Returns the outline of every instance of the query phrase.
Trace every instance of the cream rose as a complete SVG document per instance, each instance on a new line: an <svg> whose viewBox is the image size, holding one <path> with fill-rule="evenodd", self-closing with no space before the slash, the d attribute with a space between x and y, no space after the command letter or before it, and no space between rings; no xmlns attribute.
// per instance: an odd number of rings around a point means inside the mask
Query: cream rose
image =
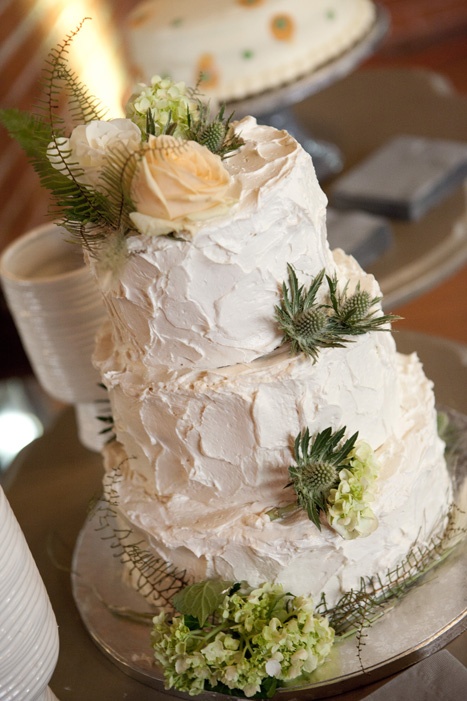
<svg viewBox="0 0 467 701"><path fill-rule="evenodd" d="M129 215L139 232L148 235L161 235L173 232L186 231L192 233L196 227L196 222L223 214L234 200L226 194L230 184L230 177L219 156L212 153L205 147L193 141L182 141L171 136L163 135L155 137L150 135L145 153L133 179L131 194L137 210Z"/></svg>
<svg viewBox="0 0 467 701"><path fill-rule="evenodd" d="M118 146L123 145L130 151L134 151L140 147L142 138L140 128L128 119L118 118L107 121L94 120L88 123L76 127L69 138L64 138L59 141L59 153L54 144L49 145L48 156L52 165L59 170L63 170L63 158L61 154L65 154L72 170L82 169L83 173L75 177L79 182L99 190L98 182L108 154Z"/></svg>

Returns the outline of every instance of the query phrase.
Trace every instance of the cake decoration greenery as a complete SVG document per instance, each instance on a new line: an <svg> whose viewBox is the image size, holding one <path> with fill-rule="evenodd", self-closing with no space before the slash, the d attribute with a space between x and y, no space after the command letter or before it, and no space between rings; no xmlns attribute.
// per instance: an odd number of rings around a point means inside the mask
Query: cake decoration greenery
<svg viewBox="0 0 467 701"><path fill-rule="evenodd" d="M104 482L104 492L103 497L95 506L92 513L97 522L97 530L103 539L107 541L115 558L123 565L128 568L129 573L135 583L136 589L144 596L151 596L154 603L159 606L166 607L171 607L172 597L184 587L190 583L184 570L175 567L148 550L146 545L141 539L136 537L130 527L125 527L117 523L118 495L118 483L122 480L123 464L120 464L106 475ZM121 616L139 620L146 620L153 617L143 613L125 612L121 610L114 612Z"/></svg>
<svg viewBox="0 0 467 701"><path fill-rule="evenodd" d="M191 114L195 115L199 109L199 102L195 96L195 91L187 88L183 82L175 83L169 79L155 75L151 80L149 86L141 83L136 86L126 105L125 110L126 117L138 126L144 137L147 141L148 135L158 136L162 134L167 134L185 139L188 131L188 120Z"/></svg>
<svg viewBox="0 0 467 701"><path fill-rule="evenodd" d="M148 236L173 235L189 238L196 233L196 222L221 215L236 201L237 196L222 159L242 145L242 139L232 131L231 117L225 118L223 108L213 117L195 90L188 89L182 84L155 76L149 86L139 85L127 104L125 118L105 119L105 110L69 66L69 48L75 36L81 29L84 19L80 26L50 52L45 71L44 97L35 114L9 109L0 110L0 120L26 152L42 183L52 196L50 215L105 266L116 268L125 254L125 240L129 235L141 233ZM62 96L67 96L67 114L63 115Z"/></svg>
<svg viewBox="0 0 467 701"><path fill-rule="evenodd" d="M399 319L396 315L377 315L378 305L382 297L371 297L367 291L361 290L359 283L353 293L348 294L348 284L339 292L337 276L326 276L328 290L325 297L321 291L325 275L324 268L313 278L308 288L303 285L299 285L297 275L292 265L288 264L288 283L283 283L280 304L275 307L276 320L283 334L282 342L290 343L291 353L296 354L302 352L309 356L316 362L321 348L342 347L351 340L350 336L361 335L374 330L390 330L388 324ZM318 303L317 296L320 291L322 300Z"/></svg>
<svg viewBox="0 0 467 701"><path fill-rule="evenodd" d="M114 420L112 413L110 401L108 398L96 400L96 404L99 405L100 410L95 419L103 424L103 428L99 431L99 435L105 437L105 442L110 443L117 440L116 439ZM102 383L98 383L99 387L107 392L106 386Z"/></svg>
<svg viewBox="0 0 467 701"><path fill-rule="evenodd" d="M319 348L328 347L342 347L346 341L342 335L332 333L327 308L322 304L316 303L316 297L324 278L324 269L313 279L308 289L303 285L299 286L295 271L292 266L287 264L289 276L288 285L284 282L282 286L282 295L280 306L275 307L276 318L283 335L283 342L289 341L291 345L291 351L295 354L302 352L317 360Z"/></svg>
<svg viewBox="0 0 467 701"><path fill-rule="evenodd" d="M346 592L333 607L328 606L324 593L316 608L311 597L295 597L277 584L264 583L255 588L244 583L209 580L185 587L173 597L174 611L167 608L154 617L151 638L155 658L164 672L166 687L196 695L209 690L244 697L270 697L281 687L293 688L294 683L306 684L313 672L329 658L334 644L355 635L357 654L361 667L365 671L363 652L367 629L414 587L436 566L447 558L464 535L464 529L457 524L456 508L451 507L446 528L424 545L415 545L401 562L382 576L361 579L360 587Z"/></svg>
<svg viewBox="0 0 467 701"><path fill-rule="evenodd" d="M188 587L174 598L174 605L179 612L171 617L164 610L154 618L151 637L155 658L163 669L167 689L173 688L195 695L209 690L251 697L257 695L271 697L281 682L288 682L313 671L329 656L334 640L334 632L325 617L316 614L311 597L296 597L284 591L282 585L266 583L254 588L242 583L208 581Z"/></svg>
<svg viewBox="0 0 467 701"><path fill-rule="evenodd" d="M281 585L266 583L254 588L246 584L209 580L183 588L172 600L176 612L166 609L154 617L151 637L155 658L163 670L167 689L173 688L194 695L207 691L216 691L238 696L271 697L281 687L293 688L296 683L304 684L313 679L312 673L329 659L333 645L355 635L356 652L361 668L365 672L363 650L368 629L437 566L449 556L466 532L458 523L456 507L452 507L448 517L447 526L423 545L415 544L404 559L384 575L361 579L360 587L347 592L332 606L328 606L324 593L316 607L311 597L297 597L285 592Z"/></svg>
<svg viewBox="0 0 467 701"><path fill-rule="evenodd" d="M393 314L376 316L377 306L382 300L382 296L372 297L366 290L362 290L358 281L355 291L349 295L348 290L348 282L340 293L338 289L337 275L331 277L327 276L332 311L331 316L332 322L344 335L361 335L373 330L389 330L388 324L401 318Z"/></svg>
<svg viewBox="0 0 467 701"><path fill-rule="evenodd" d="M453 505L447 517L447 526L432 536L427 544L416 544L396 566L381 575L361 578L360 587L349 590L333 605L329 606L323 593L316 607L311 597L295 597L276 584L266 582L254 588L245 583L207 580L188 585L184 575L160 560L152 575L146 578L142 593L158 601L161 608L155 616L152 610L134 611L102 600L103 604L116 616L151 627L148 634L155 658L164 674L166 686L195 696L206 691L214 691L237 696L272 697L277 689L312 682L314 671L329 659L335 644L355 635L356 652L361 668L365 673L364 652L366 631L414 587L422 584L427 575L450 555L465 535L464 518L460 518L458 508ZM117 557L123 562L133 561L136 568L150 556L138 542L130 547L121 547L133 537L130 531L123 532L111 525L115 508L100 505L97 510L99 525Z"/></svg>
<svg viewBox="0 0 467 701"><path fill-rule="evenodd" d="M142 83L138 85L126 105L126 117L138 126L146 140L151 136L170 135L186 140L191 140L207 147L213 153L224 158L240 148L244 142L241 137L231 129L232 114L225 118L225 105L221 106L215 115L211 116L208 102L203 102L196 89L189 88L182 82L176 83L167 78L156 75L152 78L149 86Z"/></svg>
<svg viewBox="0 0 467 701"><path fill-rule="evenodd" d="M373 450L365 441L357 441L358 431L343 442L346 426L334 432L330 426L312 437L308 428L297 435L294 444L294 457L296 464L289 467L289 475L291 479L287 486L294 489L297 500L282 507L275 507L267 512L270 519L275 520L296 512L301 509L306 511L309 519L321 530L321 515L325 516L329 525L345 539L353 539L370 535L377 527L378 521L370 506L374 496L374 489L379 469Z"/></svg>

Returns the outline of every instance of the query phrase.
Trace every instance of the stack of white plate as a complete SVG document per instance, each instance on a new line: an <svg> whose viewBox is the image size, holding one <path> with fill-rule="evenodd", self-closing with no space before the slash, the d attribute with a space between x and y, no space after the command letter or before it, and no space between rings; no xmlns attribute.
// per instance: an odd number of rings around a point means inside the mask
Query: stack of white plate
<svg viewBox="0 0 467 701"><path fill-rule="evenodd" d="M20 527L3 492L0 487L0 698L5 701L56 701L56 697L48 686L57 661L59 646L57 623L44 585Z"/></svg>

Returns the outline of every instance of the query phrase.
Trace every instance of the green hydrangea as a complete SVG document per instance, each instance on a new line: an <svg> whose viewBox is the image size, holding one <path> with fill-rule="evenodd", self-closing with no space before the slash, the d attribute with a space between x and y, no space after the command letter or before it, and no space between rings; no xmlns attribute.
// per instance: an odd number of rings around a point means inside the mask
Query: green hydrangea
<svg viewBox="0 0 467 701"><path fill-rule="evenodd" d="M155 657L164 671L166 686L195 695L207 690L221 690L226 688L250 697L260 692L265 693L274 689L278 682L292 680L317 668L329 654L334 640L334 633L326 618L316 615L312 599L305 597L295 597L284 592L283 586L266 583L255 589L236 585L226 594L205 626L201 628L196 618L188 615L175 615L170 621L165 612L155 617L152 638Z"/></svg>
<svg viewBox="0 0 467 701"><path fill-rule="evenodd" d="M330 526L346 539L351 539L368 536L378 527L378 521L369 504L374 500L374 484L378 474L378 467L373 450L368 444L362 441L357 443L350 456L349 467L339 470L339 483L337 487L330 490L327 500L327 516Z"/></svg>
<svg viewBox="0 0 467 701"><path fill-rule="evenodd" d="M175 83L169 79L156 75L151 80L151 85L139 84L126 106L126 116L138 126L144 134L147 130L148 118L149 111L153 128L153 132L155 136L166 133L168 126L172 124L171 135L180 138L185 138L189 128L189 114L196 118L199 111L199 102L192 97L192 91L182 82Z"/></svg>

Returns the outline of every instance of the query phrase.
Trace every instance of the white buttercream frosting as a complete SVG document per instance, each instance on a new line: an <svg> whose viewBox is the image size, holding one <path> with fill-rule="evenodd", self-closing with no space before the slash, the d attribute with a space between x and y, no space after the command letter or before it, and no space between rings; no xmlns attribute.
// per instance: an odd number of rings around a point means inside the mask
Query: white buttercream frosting
<svg viewBox="0 0 467 701"><path fill-rule="evenodd" d="M295 267L301 283L307 284L323 268L352 291L359 285L373 297L381 296L377 282L340 249L330 253L325 234L325 198L316 180L309 156L286 133L259 126L250 118L238 123L246 143L226 164L241 197L228 216L200 224L192 240L135 237L129 240L129 256L117 288L106 292L109 321L99 334L94 358L109 391L118 442L106 448L106 469L122 471L114 485L122 518L148 541L151 550L195 578L245 579L254 585L266 580L281 582L295 594L326 592L331 603L345 590L359 585L360 577L382 574L403 558L418 537L422 543L443 523L450 499L450 484L436 427L433 390L416 356L399 356L388 329L354 337L345 347L320 349L318 360L290 354L273 319L289 262ZM292 489L286 489L295 436L307 426L312 434L327 427L346 428L347 437L355 432L373 448L381 465L376 501L371 504L380 526L367 538L347 541L325 525L320 532L304 513L279 521L270 521L267 510L294 501Z"/></svg>
<svg viewBox="0 0 467 701"><path fill-rule="evenodd" d="M398 425L399 414L398 395L394 387L396 368L392 339L387 333L361 336L351 347L323 350L318 364L303 356L291 356L286 348L252 362L210 371L173 371L163 368L146 373L144 366L126 362L126 356L115 349L108 358L104 358L104 349L111 347L110 339L101 338L99 361L112 397L112 403L118 436L129 454L136 458L131 468L145 483L148 494L166 499L199 501L208 513L226 505L259 502L273 506L288 480L287 469L292 460L291 450L295 437L305 425L314 433L331 425L336 429L347 425L349 435L357 431L377 449Z"/></svg>

